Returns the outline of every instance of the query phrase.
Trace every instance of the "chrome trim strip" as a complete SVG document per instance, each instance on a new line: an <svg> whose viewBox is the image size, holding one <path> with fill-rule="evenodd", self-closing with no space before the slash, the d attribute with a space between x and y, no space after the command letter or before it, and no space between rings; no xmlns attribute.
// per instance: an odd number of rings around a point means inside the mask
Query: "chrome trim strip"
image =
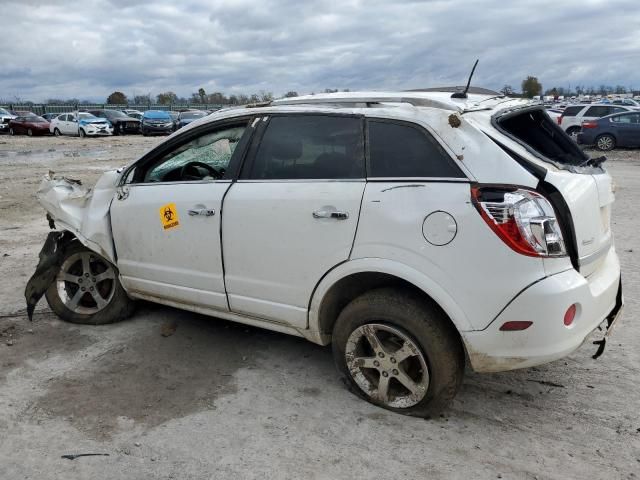
<svg viewBox="0 0 640 480"><path fill-rule="evenodd" d="M169 185L192 184L202 184L225 183L232 183L232 179L227 179L223 180L203 180L183 181L161 182L156 182L134 183L128 183L122 185L124 186L130 187L143 186L158 186Z"/></svg>

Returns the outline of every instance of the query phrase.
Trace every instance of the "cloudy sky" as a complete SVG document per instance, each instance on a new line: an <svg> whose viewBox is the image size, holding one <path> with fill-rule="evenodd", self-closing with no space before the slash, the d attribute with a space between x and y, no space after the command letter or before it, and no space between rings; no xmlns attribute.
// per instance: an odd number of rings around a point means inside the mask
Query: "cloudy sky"
<svg viewBox="0 0 640 480"><path fill-rule="evenodd" d="M499 90L506 83L518 88L526 75L536 75L545 87L606 84L640 87L640 9L637 0L485 0L411 1L347 0L0 0L3 45L0 51L0 99L80 98L101 101L115 89L128 95L172 91L184 97L202 87L209 92L239 93L272 92L277 96L290 90L307 93L327 88L372 89L401 89L463 84L476 57L481 59L473 84Z"/></svg>

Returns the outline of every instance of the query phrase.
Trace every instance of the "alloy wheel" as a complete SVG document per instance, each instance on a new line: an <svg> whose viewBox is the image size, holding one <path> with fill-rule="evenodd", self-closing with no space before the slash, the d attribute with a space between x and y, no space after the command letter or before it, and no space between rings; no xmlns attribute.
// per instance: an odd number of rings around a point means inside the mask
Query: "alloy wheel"
<svg viewBox="0 0 640 480"><path fill-rule="evenodd" d="M95 314L107 306L113 297L116 285L116 276L114 268L108 263L96 255L90 252L83 252L71 255L63 262L56 280L59 297L67 308L75 313L82 314Z"/></svg>
<svg viewBox="0 0 640 480"><path fill-rule="evenodd" d="M361 390L374 401L393 408L409 408L419 403L426 395L429 385L429 371L425 356L414 340L401 330L384 324L371 323L360 326L352 332L348 339L345 350L345 359L350 375Z"/></svg>
<svg viewBox="0 0 640 480"><path fill-rule="evenodd" d="M607 151L612 149L614 145L614 142L612 137L606 135L599 138L598 138L597 142L597 146L600 150Z"/></svg>

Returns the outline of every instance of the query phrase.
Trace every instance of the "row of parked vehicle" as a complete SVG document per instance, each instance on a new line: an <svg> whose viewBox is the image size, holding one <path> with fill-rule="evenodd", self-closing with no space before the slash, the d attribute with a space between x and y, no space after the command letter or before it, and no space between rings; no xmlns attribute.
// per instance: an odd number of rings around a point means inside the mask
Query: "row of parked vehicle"
<svg viewBox="0 0 640 480"><path fill-rule="evenodd" d="M47 113L41 116L29 111L11 111L0 107L0 131L13 135L24 134L31 136L48 134L81 136L100 136L133 134L152 135L156 134L167 135L187 125L193 121L206 116L209 112L198 110L188 110L180 112L153 110L142 112L131 110L101 109L61 113Z"/></svg>
<svg viewBox="0 0 640 480"><path fill-rule="evenodd" d="M640 104L629 102L590 104L570 104L565 106L548 108L547 113L556 120L558 125L579 144L586 145L593 145L599 150L608 151L618 147L640 147Z"/></svg>

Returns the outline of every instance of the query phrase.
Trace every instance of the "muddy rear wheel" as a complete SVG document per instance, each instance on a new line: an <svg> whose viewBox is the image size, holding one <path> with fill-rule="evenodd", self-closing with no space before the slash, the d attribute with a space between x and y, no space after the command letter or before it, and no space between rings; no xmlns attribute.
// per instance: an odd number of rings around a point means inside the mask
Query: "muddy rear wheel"
<svg viewBox="0 0 640 480"><path fill-rule="evenodd" d="M52 310L62 319L73 323L88 324L107 324L126 319L133 313L134 303L126 294L119 280L117 268L101 256L86 248L78 242L73 242L65 251L60 270L55 280L46 292L46 298Z"/></svg>
<svg viewBox="0 0 640 480"><path fill-rule="evenodd" d="M384 288L365 293L348 304L340 314L333 331L332 342L335 363L352 392L372 403L395 412L413 416L432 417L448 406L456 394L461 384L464 371L464 352L458 333L441 309L431 301L413 292L390 288Z"/></svg>

